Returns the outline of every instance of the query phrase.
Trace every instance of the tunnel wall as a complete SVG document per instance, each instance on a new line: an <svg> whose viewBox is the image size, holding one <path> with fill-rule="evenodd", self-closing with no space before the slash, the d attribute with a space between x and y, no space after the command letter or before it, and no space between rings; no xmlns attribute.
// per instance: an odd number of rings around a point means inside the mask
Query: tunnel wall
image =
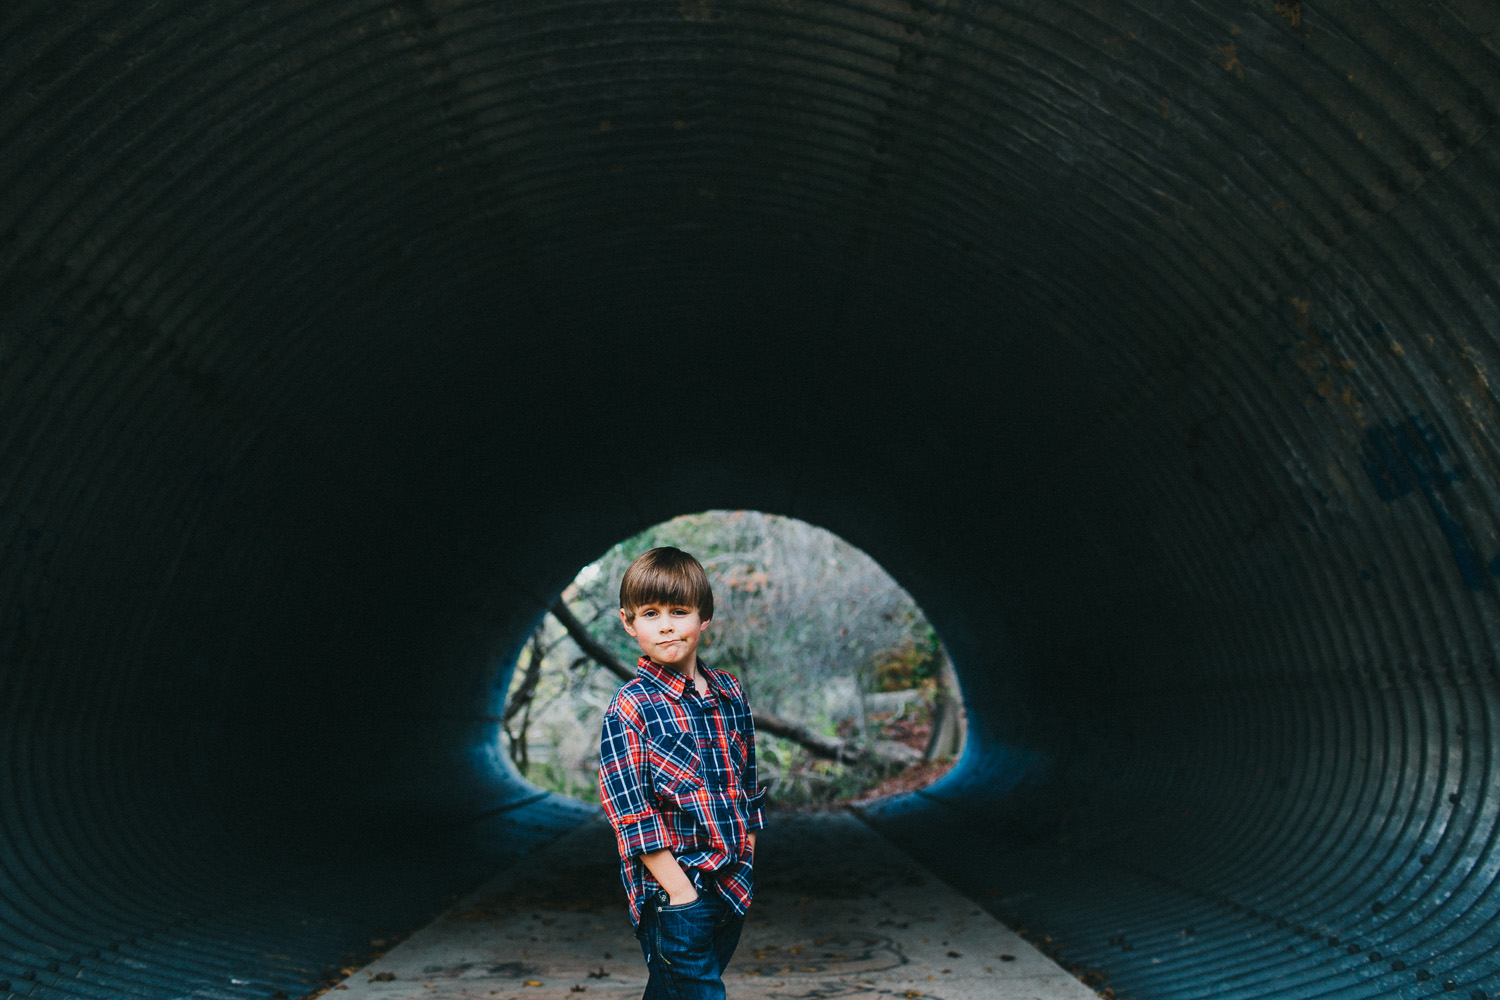
<svg viewBox="0 0 1500 1000"><path fill-rule="evenodd" d="M0 25L0 913L0 991L26 997L296 994L579 817L518 782L495 749L508 665L551 599L585 561L641 528L684 511L739 506L795 515L835 531L877 557L921 602L953 651L972 721L969 752L945 784L869 812L871 821L1116 996L1486 996L1500 992L1496 899L1496 435L1498 19L1487 3L678 0L651 3L434 1L80 3L8 3Z"/></svg>

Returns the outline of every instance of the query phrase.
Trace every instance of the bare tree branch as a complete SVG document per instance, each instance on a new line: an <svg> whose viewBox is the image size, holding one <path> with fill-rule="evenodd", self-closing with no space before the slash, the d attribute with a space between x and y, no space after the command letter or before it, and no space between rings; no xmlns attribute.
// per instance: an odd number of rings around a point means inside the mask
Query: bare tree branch
<svg viewBox="0 0 1500 1000"><path fill-rule="evenodd" d="M529 661L521 685L511 696L504 713L502 721L507 724L532 701L539 681L544 658L539 630L532 635Z"/></svg>
<svg viewBox="0 0 1500 1000"><path fill-rule="evenodd" d="M874 751L851 740L844 740L822 736L797 723L764 712L754 711L753 716L757 730L790 740L800 745L814 756L843 763L851 763L881 759Z"/></svg>
<svg viewBox="0 0 1500 1000"><path fill-rule="evenodd" d="M624 681L632 680L635 676L635 671L626 666L614 653L595 639L567 607L565 601L560 599L553 604L550 611L584 653Z"/></svg>
<svg viewBox="0 0 1500 1000"><path fill-rule="evenodd" d="M522 683L508 704L501 722L510 740L510 749L512 760L524 776L529 769L528 732L534 700L545 656L543 641L543 628L539 625L534 631L531 638L530 657ZM511 732L511 722L519 712L521 719L518 732Z"/></svg>
<svg viewBox="0 0 1500 1000"><path fill-rule="evenodd" d="M905 755L889 753L848 740L824 737L799 724L764 712L753 711L753 720L757 729L797 743L815 757L846 763L865 762L903 765L910 762ZM607 648L595 639L560 599L549 609L583 652L624 681L634 680L635 673Z"/></svg>

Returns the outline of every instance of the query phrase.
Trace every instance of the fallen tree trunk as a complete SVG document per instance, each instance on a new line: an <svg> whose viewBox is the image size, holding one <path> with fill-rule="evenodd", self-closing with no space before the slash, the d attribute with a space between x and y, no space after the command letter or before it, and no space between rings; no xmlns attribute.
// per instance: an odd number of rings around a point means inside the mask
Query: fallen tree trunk
<svg viewBox="0 0 1500 1000"><path fill-rule="evenodd" d="M905 766L920 758L919 753L900 744L891 744L877 748L860 744L854 741L822 736L802 725L761 711L752 711L756 729L797 743L815 757L845 763L866 763L897 767ZM625 664L611 651L592 636L584 625L567 607L561 598L549 610L584 653L625 682L635 678L635 670Z"/></svg>
<svg viewBox="0 0 1500 1000"><path fill-rule="evenodd" d="M945 650L939 647L940 665L938 676L938 695L933 711L932 732L922 759L933 760L942 757L956 757L961 753L966 739L966 714L960 697L956 672Z"/></svg>

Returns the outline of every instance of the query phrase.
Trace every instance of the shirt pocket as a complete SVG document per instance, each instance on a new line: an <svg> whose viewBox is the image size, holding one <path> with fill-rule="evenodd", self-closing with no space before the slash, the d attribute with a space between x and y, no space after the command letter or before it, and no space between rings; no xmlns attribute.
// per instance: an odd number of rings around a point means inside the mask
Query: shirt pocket
<svg viewBox="0 0 1500 1000"><path fill-rule="evenodd" d="M651 737L648 744L648 757L653 787L659 797L670 802L676 802L689 797L704 785L702 761L696 747L696 740L691 733L670 733Z"/></svg>
<svg viewBox="0 0 1500 1000"><path fill-rule="evenodd" d="M731 729L729 742L730 746L731 784L739 784L747 762L748 753L746 740L741 733Z"/></svg>

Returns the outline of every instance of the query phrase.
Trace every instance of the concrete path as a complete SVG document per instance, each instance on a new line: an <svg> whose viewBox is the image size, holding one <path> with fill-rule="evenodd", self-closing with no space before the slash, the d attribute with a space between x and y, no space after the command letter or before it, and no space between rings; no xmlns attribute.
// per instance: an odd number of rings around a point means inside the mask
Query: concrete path
<svg viewBox="0 0 1500 1000"><path fill-rule="evenodd" d="M758 846L757 891L740 946L725 978L731 1000L819 1000L823 998L888 997L968 1000L1094 1000L1096 994L851 815L840 813L776 817ZM336 987L339 1000L432 1000L458 998L517 1000L639 1000L645 980L645 966L627 919L610 830L602 821L591 821L491 881L448 913Z"/></svg>

